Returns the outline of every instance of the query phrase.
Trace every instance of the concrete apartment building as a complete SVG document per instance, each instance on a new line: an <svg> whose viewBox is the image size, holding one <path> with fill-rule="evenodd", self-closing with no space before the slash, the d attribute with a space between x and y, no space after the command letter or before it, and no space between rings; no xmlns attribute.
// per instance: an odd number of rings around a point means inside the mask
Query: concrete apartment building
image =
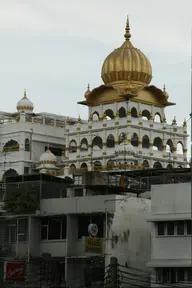
<svg viewBox="0 0 192 288"><path fill-rule="evenodd" d="M161 184L152 186L151 191L151 215L149 219L152 226L151 239L151 260L148 264L149 267L153 268L151 287L166 287L170 287L170 285L176 285L182 287L182 285L189 285L191 288L192 274L192 231L191 227L192 219L192 207L191 170L186 168L185 170L177 174L171 173L168 181L162 180Z"/></svg>
<svg viewBox="0 0 192 288"><path fill-rule="evenodd" d="M25 266L25 274L20 282L16 279L16 288L28 279L28 287L39 287L41 280L42 285L64 285L64 283L77 287L84 284L86 280L86 269L92 268L93 282L104 283L103 274L112 256L116 256L122 265L128 265L142 269L146 269L145 263L150 260L150 224L146 221L149 216L150 206L150 200L148 194L142 193L138 198L138 190L134 187L120 187L120 175L97 172L88 172L81 175L74 175L73 185L69 177L64 179L43 174L18 176L7 178L6 189L6 196L14 192L18 196L21 191L27 194L26 198L21 198L19 206L15 204L16 213L2 213L0 219L0 248L1 280L5 280L6 287L13 287L14 277L9 279L7 269L12 265L10 269L15 270L20 264ZM89 236L88 227L90 223L96 224L98 228L96 239L98 245L87 243ZM27 201L32 203L30 213L25 212L23 203ZM44 266L49 267L47 276L42 271ZM19 215L19 209L24 210Z"/></svg>

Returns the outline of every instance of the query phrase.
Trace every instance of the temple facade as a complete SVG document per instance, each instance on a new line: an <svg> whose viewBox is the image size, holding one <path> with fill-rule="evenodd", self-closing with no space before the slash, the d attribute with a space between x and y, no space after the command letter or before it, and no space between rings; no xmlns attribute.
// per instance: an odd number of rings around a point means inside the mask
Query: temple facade
<svg viewBox="0 0 192 288"><path fill-rule="evenodd" d="M103 64L101 71L101 76L104 83L98 87L91 90L89 86L85 94L85 99L79 102L79 104L88 106L88 113L89 117L88 121L82 121L79 116L77 123L73 124L66 120L65 131L65 138L66 144L64 164L65 168L65 175L71 175L74 171L93 170L109 170L122 169L131 170L135 169L183 167L187 167L187 124L185 119L182 126L178 126L176 116L171 123L167 123L166 116L166 108L176 104L169 100L169 96L165 87L162 90L151 83L152 77L152 67L147 57L138 49L134 47L130 40L131 36L130 32L129 21L127 20L125 32L125 40L123 44L108 55Z"/></svg>

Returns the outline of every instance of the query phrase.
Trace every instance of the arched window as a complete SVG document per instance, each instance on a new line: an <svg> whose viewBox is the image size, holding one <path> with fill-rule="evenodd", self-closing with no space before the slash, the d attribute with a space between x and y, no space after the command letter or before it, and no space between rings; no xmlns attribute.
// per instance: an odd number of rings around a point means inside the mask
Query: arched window
<svg viewBox="0 0 192 288"><path fill-rule="evenodd" d="M109 136L108 134L106 145L108 148L112 148L115 147L115 140L113 135L111 133Z"/></svg>
<svg viewBox="0 0 192 288"><path fill-rule="evenodd" d="M131 117L138 118L138 113L136 108L134 106L131 110Z"/></svg>
<svg viewBox="0 0 192 288"><path fill-rule="evenodd" d="M25 151L30 151L30 141L27 137L27 139L25 139Z"/></svg>
<svg viewBox="0 0 192 288"><path fill-rule="evenodd" d="M16 141L12 139L8 141L4 146L3 151L6 152L11 152L18 151L19 149L19 143Z"/></svg>
<svg viewBox="0 0 192 288"><path fill-rule="evenodd" d="M145 120L149 120L150 118L150 112L147 110L143 110L142 113L142 119Z"/></svg>
<svg viewBox="0 0 192 288"><path fill-rule="evenodd" d="M15 177L19 175L15 169L11 169L11 168L7 170L6 170L4 174L3 175L2 180L5 180L7 176L8 177Z"/></svg>
<svg viewBox="0 0 192 288"><path fill-rule="evenodd" d="M171 139L168 139L166 143L166 152L171 152L172 154L173 150L173 143Z"/></svg>
<svg viewBox="0 0 192 288"><path fill-rule="evenodd" d="M99 121L99 113L95 111L92 115L92 121Z"/></svg>
<svg viewBox="0 0 192 288"><path fill-rule="evenodd" d="M95 170L100 170L102 166L102 163L100 161L96 161L93 163L94 165Z"/></svg>
<svg viewBox="0 0 192 288"><path fill-rule="evenodd" d="M114 113L111 109L107 109L104 113L106 116L108 121L109 120L114 119Z"/></svg>
<svg viewBox="0 0 192 288"><path fill-rule="evenodd" d="M149 138L147 135L144 135L142 139L142 148L149 148L150 145Z"/></svg>
<svg viewBox="0 0 192 288"><path fill-rule="evenodd" d="M81 169L84 171L88 171L88 167L86 163L82 163L81 165Z"/></svg>
<svg viewBox="0 0 192 288"><path fill-rule="evenodd" d="M69 152L72 153L76 153L77 151L77 144L75 140L71 140L70 144L69 145Z"/></svg>
<svg viewBox="0 0 192 288"><path fill-rule="evenodd" d="M178 141L177 144L177 154L183 154L183 143L180 141Z"/></svg>
<svg viewBox="0 0 192 288"><path fill-rule="evenodd" d="M123 143L126 139L126 136L124 132L122 132L121 134L120 132L119 139L119 144Z"/></svg>
<svg viewBox="0 0 192 288"><path fill-rule="evenodd" d="M97 150L98 150L103 148L103 142L101 137L97 136L93 138L92 143L92 147Z"/></svg>
<svg viewBox="0 0 192 288"><path fill-rule="evenodd" d="M81 141L80 146L80 150L83 151L87 151L88 149L88 142L86 138L83 138Z"/></svg>
<svg viewBox="0 0 192 288"><path fill-rule="evenodd" d="M114 161L113 160L109 160L107 163L107 167L109 168L113 168L114 166Z"/></svg>
<svg viewBox="0 0 192 288"><path fill-rule="evenodd" d="M159 162L155 162L153 166L154 169L162 169L162 164Z"/></svg>
<svg viewBox="0 0 192 288"><path fill-rule="evenodd" d="M139 143L138 138L138 137L137 133L133 133L132 137L131 138L131 142L132 146L138 147L138 143L139 145L138 141Z"/></svg>
<svg viewBox="0 0 192 288"><path fill-rule="evenodd" d="M162 151L163 149L163 143L160 137L156 137L153 142L153 150L155 150Z"/></svg>
<svg viewBox="0 0 192 288"><path fill-rule="evenodd" d="M73 174L76 170L76 166L73 164L71 164L70 167L70 174Z"/></svg>
<svg viewBox="0 0 192 288"><path fill-rule="evenodd" d="M167 167L167 169L172 169L174 167L170 164L168 164Z"/></svg>
<svg viewBox="0 0 192 288"><path fill-rule="evenodd" d="M121 107L119 110L119 118L127 117L126 116L126 111L124 107Z"/></svg>
<svg viewBox="0 0 192 288"><path fill-rule="evenodd" d="M177 168L183 168L180 164Z"/></svg>
<svg viewBox="0 0 192 288"><path fill-rule="evenodd" d="M149 162L146 160L143 161L143 165L145 168L149 168Z"/></svg>
<svg viewBox="0 0 192 288"><path fill-rule="evenodd" d="M162 121L161 122L161 117L160 113L157 112L155 115L154 119L154 123L155 122L161 123Z"/></svg>

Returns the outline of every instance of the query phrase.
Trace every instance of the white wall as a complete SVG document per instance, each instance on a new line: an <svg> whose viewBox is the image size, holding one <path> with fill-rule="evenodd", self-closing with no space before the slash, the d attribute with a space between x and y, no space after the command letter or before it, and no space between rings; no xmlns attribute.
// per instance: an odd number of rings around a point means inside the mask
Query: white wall
<svg viewBox="0 0 192 288"><path fill-rule="evenodd" d="M108 209L110 212L114 212L115 208L115 200L116 196L114 195L97 195L99 196L95 196L73 197L68 198L52 199L42 199L40 203L40 210L42 215L62 214L75 213L73 214L82 213L90 213L101 212L105 212L106 204L106 200L112 199L112 201L108 202Z"/></svg>
<svg viewBox="0 0 192 288"><path fill-rule="evenodd" d="M165 220L190 219L191 217L191 187L190 183L175 183L177 184L156 185L152 186L151 193L151 198L152 202L151 209L151 217L149 217L153 220Z"/></svg>
<svg viewBox="0 0 192 288"><path fill-rule="evenodd" d="M110 230L110 237L112 233L118 235L118 242L113 241L109 239L108 244L107 252L106 253L110 256L106 256L106 265L108 265L110 257L114 256L118 258L118 262L122 265L128 264L128 266L137 268L146 269L145 263L150 259L150 231L151 233L150 224L146 220L149 215L151 201L147 199L143 199L134 197L129 197L128 195L126 202L123 199L122 202L116 202L116 210ZM128 236L126 240L125 234Z"/></svg>
<svg viewBox="0 0 192 288"><path fill-rule="evenodd" d="M177 184L156 185L152 186L151 193L151 214L149 220L154 222L163 221L171 221L184 220L191 219L191 183L175 183ZM152 223L152 228L151 237L152 235L151 243L152 241L151 250L151 261L147 264L152 267L185 267L190 265L191 257L191 236L187 235L179 236L181 235L170 236L166 235L158 236L156 230L157 228L156 223Z"/></svg>

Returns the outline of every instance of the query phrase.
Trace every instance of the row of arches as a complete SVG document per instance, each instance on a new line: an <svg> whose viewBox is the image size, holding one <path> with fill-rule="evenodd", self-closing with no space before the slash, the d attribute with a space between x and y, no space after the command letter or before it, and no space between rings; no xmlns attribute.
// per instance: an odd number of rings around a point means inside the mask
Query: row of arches
<svg viewBox="0 0 192 288"><path fill-rule="evenodd" d="M151 168L157 169L161 169L163 168L162 164L158 161L156 161ZM109 160L106 164L107 167L112 168L115 166L115 162L113 160ZM150 168L150 166L149 161L145 160L144 160L141 165L145 168ZM81 164L80 169L85 170L83 171L88 171L88 167L86 163L85 162ZM93 166L96 167L102 167L102 165L101 161L95 161L94 163L93 161ZM70 170L73 171L75 171L77 169L74 163L70 165ZM172 164L168 164L166 168L171 169L173 168L173 166ZM138 165L138 163L134 163L136 162L132 163L130 164L132 165ZM183 168L182 165L178 165L177 168ZM126 161L124 164L128 164ZM118 163L121 164L123 163Z"/></svg>
<svg viewBox="0 0 192 288"><path fill-rule="evenodd" d="M115 118L115 114L113 110L111 109L107 109L104 113L106 116L107 120L110 120ZM151 116L151 114L149 110L145 109L140 113L142 113L141 118L144 120L150 120ZM126 108L122 107L118 110L118 114L119 118L122 118L127 116ZM135 107L132 107L130 111L130 116L134 118L138 118L139 117L139 113ZM96 110L92 115L92 121L99 121L103 116L99 115L99 114ZM159 112L156 112L154 116L154 121L157 122L162 122L163 120L163 118Z"/></svg>
<svg viewBox="0 0 192 288"><path fill-rule="evenodd" d="M101 137L99 136L95 136L92 141L92 148L96 149L97 150L103 149L103 141ZM155 137L153 141L153 150L162 151L163 151L163 140L159 137ZM114 148L115 146L115 137L111 134L107 136L106 143L106 147L109 148ZM150 148L150 140L148 135L144 135L142 138L141 143L142 148ZM137 133L133 133L131 137L131 145L135 147L138 147L140 143L139 142L139 138ZM88 151L88 140L85 138L83 138L80 143L80 151ZM69 144L69 152L72 153L76 153L77 151L77 144L75 140L71 140ZM171 154L174 150L173 140L169 139L166 142L166 152L171 152ZM178 140L176 150L178 154L183 154L184 147L182 142ZM126 137L125 133L121 133L119 136L118 144L119 144L123 143L126 139Z"/></svg>
<svg viewBox="0 0 192 288"><path fill-rule="evenodd" d="M19 151L20 147L19 143L15 140L11 139L12 140L7 141L3 147L3 151L6 152L10 152ZM30 151L30 141L27 137L25 140L25 151Z"/></svg>

